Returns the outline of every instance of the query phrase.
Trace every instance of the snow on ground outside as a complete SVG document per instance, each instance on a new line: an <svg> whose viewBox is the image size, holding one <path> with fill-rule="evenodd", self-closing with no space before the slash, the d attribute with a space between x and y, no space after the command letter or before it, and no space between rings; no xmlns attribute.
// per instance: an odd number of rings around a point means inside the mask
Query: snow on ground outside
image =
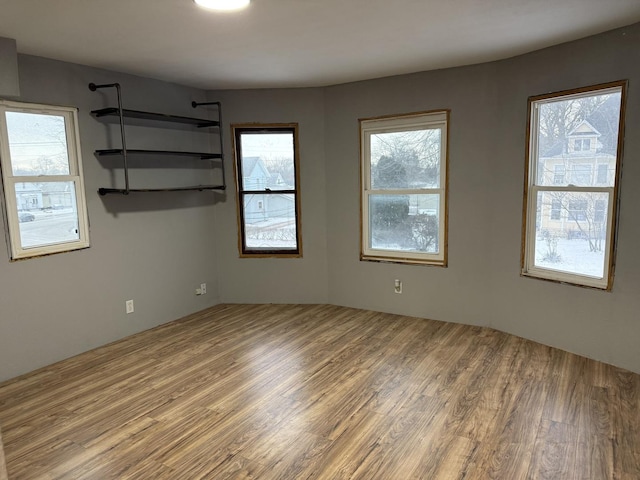
<svg viewBox="0 0 640 480"><path fill-rule="evenodd" d="M585 239L558 239L557 248L557 252L560 257L560 261L554 262L543 260L543 258L548 252L548 247L545 240L537 239L535 247L535 266L565 272L591 276L602 279L604 271L604 251L596 252L589 251L589 242Z"/></svg>

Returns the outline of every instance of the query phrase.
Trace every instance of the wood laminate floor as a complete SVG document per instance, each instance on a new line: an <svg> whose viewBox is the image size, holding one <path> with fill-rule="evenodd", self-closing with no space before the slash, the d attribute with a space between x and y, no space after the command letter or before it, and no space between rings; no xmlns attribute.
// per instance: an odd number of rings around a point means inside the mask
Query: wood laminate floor
<svg viewBox="0 0 640 480"><path fill-rule="evenodd" d="M31 479L312 479L596 479L640 479L640 375L492 330L327 305L223 305L89 352L0 385L0 420L10 480Z"/></svg>

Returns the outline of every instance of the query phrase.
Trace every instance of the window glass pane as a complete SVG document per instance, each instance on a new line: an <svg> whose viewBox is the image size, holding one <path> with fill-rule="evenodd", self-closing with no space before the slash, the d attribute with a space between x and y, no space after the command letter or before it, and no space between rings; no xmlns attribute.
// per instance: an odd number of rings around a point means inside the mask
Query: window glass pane
<svg viewBox="0 0 640 480"><path fill-rule="evenodd" d="M369 215L370 235L369 242L370 248L381 250L427 253L439 253L439 224L440 196L431 194L407 195L375 195L369 195Z"/></svg>
<svg viewBox="0 0 640 480"><path fill-rule="evenodd" d="M373 189L389 189L408 188L412 189L427 188L439 188L440 180L441 130L438 128L386 133L379 133L370 135L370 145L371 153L370 164L371 184Z"/></svg>
<svg viewBox="0 0 640 480"><path fill-rule="evenodd" d="M295 194L243 194L245 245L248 248L275 250L273 249L296 249L297 243L295 209Z"/></svg>
<svg viewBox="0 0 640 480"><path fill-rule="evenodd" d="M535 266L557 271L600 278L604 276L604 270L609 194L601 192L538 192L537 209L540 213L536 228L535 245Z"/></svg>
<svg viewBox="0 0 640 480"><path fill-rule="evenodd" d="M575 97L559 101L546 101L538 104L537 137L538 143L536 165L539 174L535 176L538 185L571 185L588 186L595 184L613 186L615 175L621 96L620 91L606 94ZM605 165L609 173L608 178L601 182L602 177L596 167L601 164Z"/></svg>
<svg viewBox="0 0 640 480"><path fill-rule="evenodd" d="M65 123L64 116L56 115L6 111L6 117L9 145L13 175L18 176L65 175L70 174Z"/></svg>
<svg viewBox="0 0 640 480"><path fill-rule="evenodd" d="M551 208L550 219L553 220L559 220L561 219L562 211L562 204L560 200L554 199L551 202Z"/></svg>
<svg viewBox="0 0 640 480"><path fill-rule="evenodd" d="M609 165L605 164L599 164L597 167L597 183L600 185L612 185L613 178L610 179L609 172Z"/></svg>
<svg viewBox="0 0 640 480"><path fill-rule="evenodd" d="M556 185L563 185L565 182L565 168L564 164L557 164L553 165L553 173L554 171L553 184Z"/></svg>
<svg viewBox="0 0 640 480"><path fill-rule="evenodd" d="M292 132L272 133L256 132L254 133L242 133L240 146L242 155L241 164L242 168L243 190L291 190L295 189L294 144L294 137Z"/></svg>
<svg viewBox="0 0 640 480"><path fill-rule="evenodd" d="M578 186L589 186L592 184L591 180L591 176L593 167L592 165L578 164L573 164L571 170L570 184Z"/></svg>
<svg viewBox="0 0 640 480"><path fill-rule="evenodd" d="M74 182L30 182L26 183L16 183L16 200L22 248L30 248L72 241L79 239L78 224L78 216Z"/></svg>

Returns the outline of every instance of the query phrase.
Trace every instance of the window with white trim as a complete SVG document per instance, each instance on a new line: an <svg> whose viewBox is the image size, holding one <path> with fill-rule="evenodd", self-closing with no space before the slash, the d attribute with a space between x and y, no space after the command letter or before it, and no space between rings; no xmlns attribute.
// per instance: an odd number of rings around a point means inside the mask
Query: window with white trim
<svg viewBox="0 0 640 480"><path fill-rule="evenodd" d="M82 173L76 108L32 104L6 101L0 101L0 163L2 175L5 213L8 227L11 259L19 259L85 248L89 246L88 222Z"/></svg>
<svg viewBox="0 0 640 480"><path fill-rule="evenodd" d="M608 84L529 98L529 143L527 157L527 180L525 184L525 214L523 232L522 275L572 284L610 290L612 285L615 248L614 244L618 202L618 187L620 174L624 103L626 82L617 82ZM583 140L577 149L577 143L571 144L567 133L587 124L598 131L597 149ZM565 171L569 173L565 179L560 173Z"/></svg>
<svg viewBox="0 0 640 480"><path fill-rule="evenodd" d="M447 130L449 111L444 110L360 120L361 154L361 259L365 260L428 264L447 266Z"/></svg>

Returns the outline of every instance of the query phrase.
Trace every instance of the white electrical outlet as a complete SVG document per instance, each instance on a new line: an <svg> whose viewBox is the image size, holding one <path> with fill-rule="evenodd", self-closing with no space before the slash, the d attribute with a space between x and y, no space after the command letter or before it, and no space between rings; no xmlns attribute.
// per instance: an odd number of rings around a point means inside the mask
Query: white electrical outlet
<svg viewBox="0 0 640 480"><path fill-rule="evenodd" d="M126 313L129 314L130 314L134 312L134 302L132 298L131 300L127 300L125 306L126 304Z"/></svg>
<svg viewBox="0 0 640 480"><path fill-rule="evenodd" d="M395 279L394 288L394 293L399 294L403 293L402 292L402 281L398 279Z"/></svg>
<svg viewBox="0 0 640 480"><path fill-rule="evenodd" d="M206 283L202 283L200 287L201 291L201 292L203 295L207 293L207 287Z"/></svg>

